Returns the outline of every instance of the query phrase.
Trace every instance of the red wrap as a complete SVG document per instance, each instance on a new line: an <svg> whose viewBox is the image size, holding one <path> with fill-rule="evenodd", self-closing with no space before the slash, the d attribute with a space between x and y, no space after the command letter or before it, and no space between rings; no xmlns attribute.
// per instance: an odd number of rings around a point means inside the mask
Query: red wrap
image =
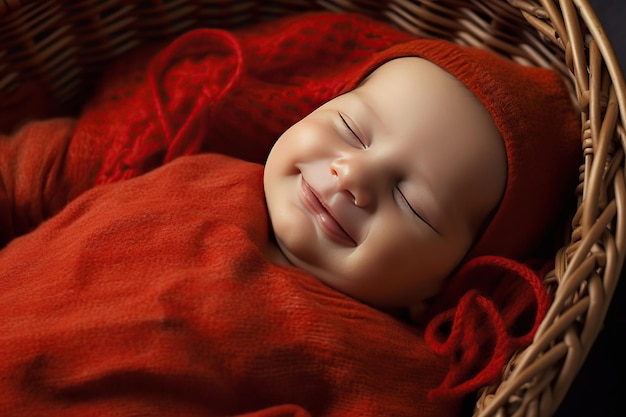
<svg viewBox="0 0 626 417"><path fill-rule="evenodd" d="M299 269L272 265L263 258L268 234L262 186L262 166L213 154L181 157L148 174L122 182L94 188L73 201L63 211L31 233L14 240L0 252L0 326L0 408L6 416L212 416L407 416L416 415L437 417L456 414L457 402L427 400L427 392L440 384L448 366L426 346L421 330L336 292Z"/></svg>

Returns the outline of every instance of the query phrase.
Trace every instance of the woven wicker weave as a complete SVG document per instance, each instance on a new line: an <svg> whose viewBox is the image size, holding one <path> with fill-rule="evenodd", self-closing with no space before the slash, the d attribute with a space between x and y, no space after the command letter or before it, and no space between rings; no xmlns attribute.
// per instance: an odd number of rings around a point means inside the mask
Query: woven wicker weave
<svg viewBox="0 0 626 417"><path fill-rule="evenodd" d="M573 99L580 104L582 122L581 145L584 160L576 193L579 197L578 209L572 216L572 233L555 256L556 268L545 281L556 297L532 345L515 356L503 371L501 384L482 389L474 412L475 416L551 416L559 406L583 363L600 330L619 277L626 251L626 195L624 163L626 108L626 86L614 52L595 14L586 0L423 0L355 0L283 1L221 0L119 0L41 1L0 0L0 96L16 91L26 79L38 79L60 106L70 108L79 104L102 63L147 41L169 37L200 26L231 27L312 9L356 11L388 21L409 32L423 37L438 37L491 50L524 64L555 68L563 75L571 89Z"/></svg>

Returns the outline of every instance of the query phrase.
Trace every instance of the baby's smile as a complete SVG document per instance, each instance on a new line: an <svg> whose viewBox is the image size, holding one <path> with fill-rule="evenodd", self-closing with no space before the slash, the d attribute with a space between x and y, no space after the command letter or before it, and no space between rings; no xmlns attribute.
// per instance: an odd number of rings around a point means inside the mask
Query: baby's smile
<svg viewBox="0 0 626 417"><path fill-rule="evenodd" d="M319 195L303 177L301 177L301 199L304 205L314 217L321 230L328 235L328 237L340 244L351 247L356 246L356 242L346 231L337 219L329 209L329 206L320 199Z"/></svg>

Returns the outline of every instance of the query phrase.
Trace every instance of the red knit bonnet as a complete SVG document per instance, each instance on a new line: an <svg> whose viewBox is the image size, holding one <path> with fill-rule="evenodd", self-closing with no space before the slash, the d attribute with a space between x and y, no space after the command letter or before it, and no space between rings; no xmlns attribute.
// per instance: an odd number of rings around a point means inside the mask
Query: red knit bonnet
<svg viewBox="0 0 626 417"><path fill-rule="evenodd" d="M436 397L454 397L465 394L497 380L508 357L516 350L530 343L549 305L549 298L542 284L541 276L550 263L546 258L530 267L528 260L537 255L555 225L565 226L564 210L572 200L581 160L579 112L575 109L567 89L557 73L547 69L524 66L490 52L457 45L442 40L420 39L401 43L375 55L355 72L355 80L344 91L350 90L377 67L391 59L406 56L422 57L444 69L466 86L482 103L491 115L504 141L508 167L506 187L499 205L462 264L432 304L425 336L432 349L450 358L450 371L439 389L430 394Z"/></svg>

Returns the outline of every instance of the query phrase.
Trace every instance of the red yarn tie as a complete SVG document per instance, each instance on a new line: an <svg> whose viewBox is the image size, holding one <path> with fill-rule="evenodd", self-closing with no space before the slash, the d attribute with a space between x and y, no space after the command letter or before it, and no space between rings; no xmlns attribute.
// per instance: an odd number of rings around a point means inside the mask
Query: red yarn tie
<svg viewBox="0 0 626 417"><path fill-rule="evenodd" d="M499 256L481 256L470 260L454 275L438 303L449 305L458 299L456 306L445 309L434 317L427 326L425 334L426 342L438 354L449 358L450 370L439 388L430 392L430 398L457 398L498 380L507 360L514 352L530 343L549 306L550 299L538 274L526 265Z"/></svg>

